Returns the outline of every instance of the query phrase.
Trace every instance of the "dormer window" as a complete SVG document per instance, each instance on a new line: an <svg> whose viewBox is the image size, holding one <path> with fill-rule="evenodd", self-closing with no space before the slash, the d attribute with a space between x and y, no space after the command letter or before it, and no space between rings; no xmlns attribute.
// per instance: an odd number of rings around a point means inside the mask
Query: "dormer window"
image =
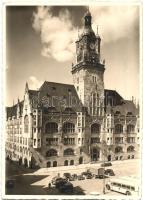
<svg viewBox="0 0 143 200"><path fill-rule="evenodd" d="M96 83L96 76L92 76L93 83Z"/></svg>

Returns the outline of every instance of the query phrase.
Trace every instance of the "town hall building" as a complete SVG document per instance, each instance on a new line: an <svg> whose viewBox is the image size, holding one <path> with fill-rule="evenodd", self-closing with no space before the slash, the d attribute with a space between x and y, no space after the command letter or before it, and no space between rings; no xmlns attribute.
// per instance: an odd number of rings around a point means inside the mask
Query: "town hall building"
<svg viewBox="0 0 143 200"><path fill-rule="evenodd" d="M101 162L105 159L107 161L122 160L138 158L139 154L139 143L140 139L139 132L139 106L135 105L134 101L126 100L115 90L109 90L104 88L104 81L105 61L101 62L101 39L99 35L94 33L92 26L92 16L88 10L84 17L84 25L82 34L79 35L76 44L76 63L72 64L71 72L73 77L73 85L53 82L45 81L38 90L31 90L26 82L24 97L22 101L18 100L17 104L6 108L6 156L28 167L50 167L74 165L79 165L85 163L94 163Z"/></svg>

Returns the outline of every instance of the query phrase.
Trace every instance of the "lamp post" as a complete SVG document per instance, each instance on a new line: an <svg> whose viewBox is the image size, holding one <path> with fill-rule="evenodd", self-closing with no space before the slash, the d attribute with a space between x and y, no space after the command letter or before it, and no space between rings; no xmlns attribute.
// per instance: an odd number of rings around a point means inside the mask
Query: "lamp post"
<svg viewBox="0 0 143 200"><path fill-rule="evenodd" d="M105 173L105 155L106 141L104 140L103 139L102 144L103 158L103 167ZM105 194L105 178L103 174L103 194Z"/></svg>

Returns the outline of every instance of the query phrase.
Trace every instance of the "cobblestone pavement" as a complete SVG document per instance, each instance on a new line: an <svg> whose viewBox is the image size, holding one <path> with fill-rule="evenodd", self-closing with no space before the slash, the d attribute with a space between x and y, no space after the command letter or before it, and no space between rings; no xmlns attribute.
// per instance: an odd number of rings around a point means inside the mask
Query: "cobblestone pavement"
<svg viewBox="0 0 143 200"><path fill-rule="evenodd" d="M73 167L66 167L46 168L40 169L34 172L27 173L25 174L17 175L17 181L16 179L17 187L20 189L13 191L8 191L9 194L37 194L44 195L49 194L47 190L48 185L52 178L58 174L59 172L61 177L65 172L66 172L81 174L81 172L86 171L84 170L90 169L93 173L97 174L97 170L100 166L99 162L98 164L87 164L79 166ZM135 159L133 160L118 161L112 162L112 167L107 167L105 168L110 168L114 170L115 174L115 177L128 176L133 175L138 177L140 175L139 160ZM103 180L101 179L96 179L92 178L94 179L88 179L80 181L77 180L72 182L74 186L75 187L79 187L83 190L86 195L88 195L92 192L98 192L103 195ZM119 193L108 191L107 190L105 196L123 196L125 195ZM107 179L109 178L105 179L105 182L109 180ZM13 172L10 172L9 170L9 174ZM23 187L24 184L24 189Z"/></svg>
<svg viewBox="0 0 143 200"><path fill-rule="evenodd" d="M136 160L132 160L118 161L113 162L111 167L106 167L106 169L108 168L113 169L114 173L115 171L115 176L113 177L130 176L134 176L139 177L140 173L140 165L139 160L135 159ZM101 179L96 179L92 178L94 179L88 179L80 181L77 180L72 182L75 187L78 186L80 186L84 191L86 195L90 194L90 192L94 192L95 191L101 193L99 194L103 194L103 180ZM59 172L61 177L65 172L70 172L71 174L75 173L79 174L84 171L83 167L82 165L82 169L68 170L70 169L65 170L65 168L58 167L60 168L56 171L51 171L47 174L51 174L50 176L38 182L33 183L33 185L44 185L44 187L47 187L47 185L51 180L53 176L57 175ZM87 167L94 173L96 174L98 169L100 165L98 164L91 164L91 165ZM106 194L104 195L124 196L124 194L121 194L116 192L110 191L106 191ZM42 168L40 171L39 169L39 174L42 173ZM109 178L105 179L105 183L109 180L107 179ZM86 169L87 169L86 165L85 164ZM44 173L46 174L46 170ZM35 173L38 174L38 172Z"/></svg>

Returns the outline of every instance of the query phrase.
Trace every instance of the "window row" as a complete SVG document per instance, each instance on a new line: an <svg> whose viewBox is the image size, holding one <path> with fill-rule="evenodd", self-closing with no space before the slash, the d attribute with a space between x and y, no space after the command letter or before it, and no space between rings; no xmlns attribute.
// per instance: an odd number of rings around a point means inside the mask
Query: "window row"
<svg viewBox="0 0 143 200"><path fill-rule="evenodd" d="M64 138L64 145L74 145L75 143L75 138Z"/></svg>
<svg viewBox="0 0 143 200"><path fill-rule="evenodd" d="M115 153L123 153L123 148L119 146L115 148ZM127 152L131 152L135 151L135 150L134 146L130 146L127 148Z"/></svg>
<svg viewBox="0 0 143 200"><path fill-rule="evenodd" d="M58 138L46 138L46 145L58 145Z"/></svg>
<svg viewBox="0 0 143 200"><path fill-rule="evenodd" d="M118 133L116 134L120 133L119 134L122 133L123 133L123 126L124 125L118 124L116 125L115 126L115 133ZM130 133L128 134L133 133L135 132L135 126L131 124L127 125L127 133Z"/></svg>
<svg viewBox="0 0 143 200"><path fill-rule="evenodd" d="M49 122L51 123L47 123L45 126L45 133L51 134L53 133L57 133L58 131L58 124L54 122ZM64 122L62 129L64 134L65 133L74 133L75 131L75 125L72 123L67 122L65 124ZM101 125L96 123L95 123L91 125L91 132L92 134L96 133L100 133L101 129Z"/></svg>
<svg viewBox="0 0 143 200"><path fill-rule="evenodd" d="M58 124L54 122L49 122L51 123L47 123L45 127L45 133L52 134L53 133L57 133L58 131ZM66 133L74 133L75 131L75 125L72 123L64 123L63 127L62 128L63 132Z"/></svg>
<svg viewBox="0 0 143 200"><path fill-rule="evenodd" d="M46 157L58 156L58 154L57 150L53 149L51 149L46 152ZM67 149L63 151L65 152L63 154L66 156L70 156L74 155L74 150L70 148Z"/></svg>
<svg viewBox="0 0 143 200"><path fill-rule="evenodd" d="M48 169L50 167L57 167L58 164L57 161L48 161L47 164ZM65 160L64 162L64 166L73 165L74 165L74 160Z"/></svg>

